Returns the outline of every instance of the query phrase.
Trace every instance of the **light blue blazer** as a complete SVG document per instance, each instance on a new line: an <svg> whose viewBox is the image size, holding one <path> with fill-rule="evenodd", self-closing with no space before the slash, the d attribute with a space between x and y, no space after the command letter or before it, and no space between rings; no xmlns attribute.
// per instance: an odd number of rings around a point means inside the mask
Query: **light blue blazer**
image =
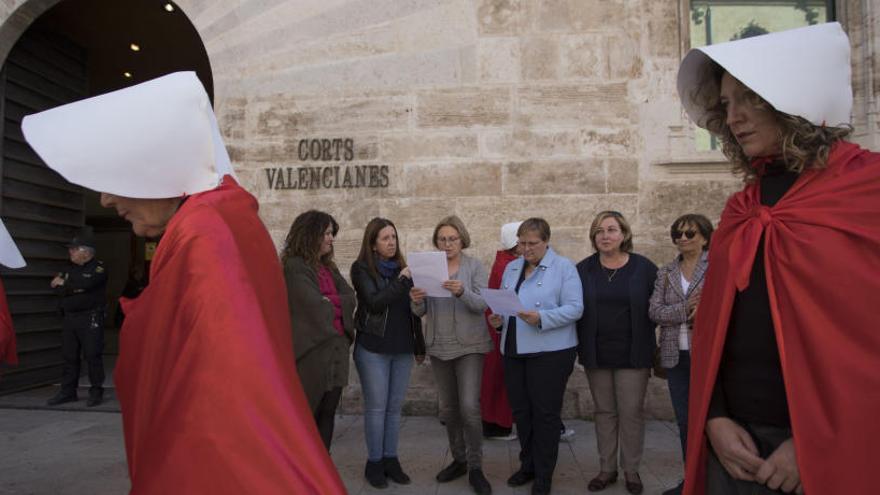
<svg viewBox="0 0 880 495"><path fill-rule="evenodd" d="M541 318L540 328L530 325L520 318L516 317L516 335L517 353L521 354L562 350L576 347L578 343L575 323L583 314L583 292L580 278L574 265L570 260L555 253L550 247L536 269L529 278L525 279L518 294L520 301L527 310L537 310ZM525 265L525 259L521 256L507 265L502 276L501 288L514 290ZM509 319L505 317L501 342L501 352L504 353Z"/></svg>

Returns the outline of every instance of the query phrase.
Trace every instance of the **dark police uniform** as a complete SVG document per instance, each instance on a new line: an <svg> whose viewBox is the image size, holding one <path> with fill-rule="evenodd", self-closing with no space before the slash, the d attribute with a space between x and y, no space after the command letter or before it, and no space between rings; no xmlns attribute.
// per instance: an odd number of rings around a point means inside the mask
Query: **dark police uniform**
<svg viewBox="0 0 880 495"><path fill-rule="evenodd" d="M103 384L105 377L102 355L104 344L105 299L107 274L102 262L94 258L82 265L71 263L71 268L62 276L65 280L64 284L56 289L62 296L62 311L64 316L62 338L62 354L64 362L60 396L66 398L75 398L80 371L80 357L81 351L88 364L88 371L91 387L89 392L90 402L101 399L103 394Z"/></svg>

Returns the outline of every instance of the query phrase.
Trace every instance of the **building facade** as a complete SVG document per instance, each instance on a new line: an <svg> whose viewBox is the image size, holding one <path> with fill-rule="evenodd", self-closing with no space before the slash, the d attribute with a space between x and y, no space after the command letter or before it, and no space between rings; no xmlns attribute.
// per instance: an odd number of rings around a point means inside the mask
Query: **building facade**
<svg viewBox="0 0 880 495"><path fill-rule="evenodd" d="M201 39L210 65L215 109L239 179L261 202L261 215L279 248L295 215L314 207L332 213L342 226L336 244L338 263L345 271L357 254L365 224L374 216L390 217L398 226L403 251L430 250L433 227L440 218L455 213L463 219L473 237L470 253L489 265L498 246L500 225L533 216L546 217L552 228L551 246L576 262L591 253L588 225L599 210L620 210L633 225L635 250L662 265L676 253L667 235L671 221L683 213L698 212L717 220L727 196L742 186L718 151L712 151L686 118L674 89L678 64L695 39L704 44L712 20L718 42L753 24L777 30L773 20L788 16L793 23L837 19L852 40L855 142L880 150L877 98L880 94L880 1L788 2L653 0L181 0L173 5L188 17ZM0 57L5 57L32 22L58 2L46 0L8 0L0 3ZM415 371L407 408L412 412L429 412L437 408L431 373L423 366ZM592 409L584 373L577 369L570 380L565 415L589 416ZM653 416L672 418L664 382L651 383L647 408ZM343 404L351 412L361 405L355 373ZM780 13L758 13L758 4L776 4Z"/></svg>

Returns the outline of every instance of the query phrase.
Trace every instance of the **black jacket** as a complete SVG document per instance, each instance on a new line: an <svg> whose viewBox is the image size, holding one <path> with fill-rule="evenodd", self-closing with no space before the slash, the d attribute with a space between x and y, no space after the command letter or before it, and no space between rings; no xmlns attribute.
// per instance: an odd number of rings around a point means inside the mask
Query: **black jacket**
<svg viewBox="0 0 880 495"><path fill-rule="evenodd" d="M408 301L409 291L413 286L412 281L405 277L400 277L387 281L381 277L374 277L370 272L366 264L360 261L356 261L352 264L350 276L357 296L357 308L355 314L355 327L356 331L384 337L389 305L394 301L402 298ZM421 318L411 314L412 328L415 346L414 355L425 355L425 344L421 326Z"/></svg>
<svg viewBox="0 0 880 495"><path fill-rule="evenodd" d="M653 357L656 345L655 324L649 317L649 301L653 290L658 268L651 260L631 252L629 263L635 263L629 279L630 309L632 319L631 332L630 366L634 368L650 368L653 364ZM578 354L581 364L587 368L598 368L597 351L597 312L596 277L603 276L598 253L586 258L576 265L583 286L584 313L577 323L578 342Z"/></svg>
<svg viewBox="0 0 880 495"><path fill-rule="evenodd" d="M72 262L67 272L61 275L65 280L64 285L56 288L56 292L63 296L61 306L65 313L79 312L104 309L106 302L106 294L107 272L102 262L94 258L83 265L77 265Z"/></svg>

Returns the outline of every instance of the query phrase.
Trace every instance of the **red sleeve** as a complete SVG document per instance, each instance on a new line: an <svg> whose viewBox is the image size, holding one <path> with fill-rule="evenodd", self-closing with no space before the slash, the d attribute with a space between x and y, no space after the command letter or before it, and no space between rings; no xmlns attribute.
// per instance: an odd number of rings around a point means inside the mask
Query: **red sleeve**
<svg viewBox="0 0 880 495"><path fill-rule="evenodd" d="M2 282L0 282L0 364L4 363L12 365L18 364L16 348L16 338L5 292Z"/></svg>

